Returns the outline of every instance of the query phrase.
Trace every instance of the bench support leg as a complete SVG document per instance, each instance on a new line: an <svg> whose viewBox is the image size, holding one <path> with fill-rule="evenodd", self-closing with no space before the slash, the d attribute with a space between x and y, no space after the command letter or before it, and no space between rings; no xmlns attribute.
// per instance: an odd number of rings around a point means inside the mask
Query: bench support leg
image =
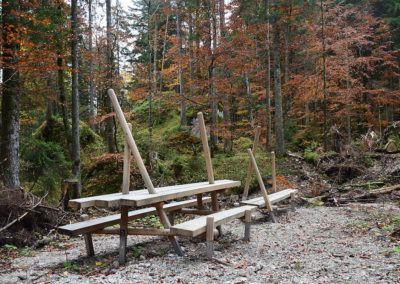
<svg viewBox="0 0 400 284"><path fill-rule="evenodd" d="M295 199L295 195L293 192L290 196L290 201L291 209L294 213L296 210L294 200Z"/></svg>
<svg viewBox="0 0 400 284"><path fill-rule="evenodd" d="M212 209L214 212L218 212L219 211L218 194L217 192L212 192L211 195L211 203ZM221 226L217 226L217 229L219 233L219 236L222 236L222 228Z"/></svg>
<svg viewBox="0 0 400 284"><path fill-rule="evenodd" d="M119 257L119 263L121 264L125 264L126 260L127 248L127 237L128 217L128 207L126 206L121 206L121 213L120 232L120 238Z"/></svg>
<svg viewBox="0 0 400 284"><path fill-rule="evenodd" d="M245 212L245 226L244 239L242 240L246 241L250 241L250 231L252 218L251 213L251 211L249 210Z"/></svg>
<svg viewBox="0 0 400 284"><path fill-rule="evenodd" d="M196 195L197 199L197 209L200 210L204 209L202 196L203 196L202 194L198 194Z"/></svg>
<svg viewBox="0 0 400 284"><path fill-rule="evenodd" d="M270 217L271 222L273 223L277 223L277 221L273 210L271 211L269 211Z"/></svg>
<svg viewBox="0 0 400 284"><path fill-rule="evenodd" d="M211 260L213 256L214 248L214 217L210 216L206 218L206 250L207 248L206 254L208 259Z"/></svg>
<svg viewBox="0 0 400 284"><path fill-rule="evenodd" d="M85 245L86 247L87 256L90 257L94 256L94 249L93 245L92 234L84 234Z"/></svg>
<svg viewBox="0 0 400 284"><path fill-rule="evenodd" d="M171 226L171 224L161 202L155 206L156 207L159 218L165 229L169 229ZM170 241L177 255L182 256L184 255L183 251L176 237L174 236L168 236L168 238Z"/></svg>
<svg viewBox="0 0 400 284"><path fill-rule="evenodd" d="M168 214L168 218L172 227L174 225L175 217L175 212L169 212Z"/></svg>

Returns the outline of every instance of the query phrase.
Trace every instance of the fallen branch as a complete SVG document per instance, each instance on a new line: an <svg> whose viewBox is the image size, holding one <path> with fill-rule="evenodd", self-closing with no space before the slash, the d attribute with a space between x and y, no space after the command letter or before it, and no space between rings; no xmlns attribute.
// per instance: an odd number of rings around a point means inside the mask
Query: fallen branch
<svg viewBox="0 0 400 284"><path fill-rule="evenodd" d="M369 195L377 196L377 195L389 193L395 190L399 190L400 188L400 184L398 184L393 186L378 188L380 189L373 190L369 192Z"/></svg>

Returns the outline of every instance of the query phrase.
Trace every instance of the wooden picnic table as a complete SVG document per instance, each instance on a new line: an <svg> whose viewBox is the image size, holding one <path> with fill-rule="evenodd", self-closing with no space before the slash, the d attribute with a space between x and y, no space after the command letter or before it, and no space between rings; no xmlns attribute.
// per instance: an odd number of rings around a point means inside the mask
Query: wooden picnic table
<svg viewBox="0 0 400 284"><path fill-rule="evenodd" d="M69 206L77 208L84 208L94 206L110 208L120 207L120 217L111 216L100 221L92 220L78 224L72 224L60 228L63 232L74 234L71 232L83 232L85 228L90 230L86 230L85 239L88 255L94 255L92 239L92 233L99 234L120 234L119 259L120 263L125 263L126 257L127 235L139 235L168 236L177 254L182 255L182 250L175 235L170 231L171 223L168 217L166 207L172 213L178 211L188 214L207 215L219 212L218 194L228 188L240 186L240 181L222 180L214 181L214 176L204 119L202 113L198 114L199 123L208 179L208 182L196 183L155 188L144 165L131 131L132 126L127 122L113 90L109 90L109 95L117 117L120 123L125 136L123 176L122 193L118 193L74 199L69 201ZM155 213L159 218L164 228L128 228L129 218L143 216L150 213ZM138 167L147 189L135 191L129 191L131 154ZM193 205L192 201L184 202L180 201L181 206L174 206L174 203L165 203L196 195L196 209L186 209L186 205ZM211 210L204 209L204 199L203 194L211 194ZM119 228L106 228L114 224L119 224ZM130 207L134 209L144 207L135 211L129 211ZM245 211L239 214L232 212L237 217Z"/></svg>

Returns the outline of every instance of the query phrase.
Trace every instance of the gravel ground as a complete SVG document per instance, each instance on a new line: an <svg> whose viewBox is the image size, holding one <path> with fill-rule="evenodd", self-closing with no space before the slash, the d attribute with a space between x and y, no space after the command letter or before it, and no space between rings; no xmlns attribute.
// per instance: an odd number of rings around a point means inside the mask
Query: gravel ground
<svg viewBox="0 0 400 284"><path fill-rule="evenodd" d="M389 215L400 215L400 209L395 206L376 204L368 205L355 204L338 208L299 208L294 212L288 212L278 216L279 223L269 223L259 212L252 228L251 242L247 243L242 241L244 227L239 220L223 226L223 236L216 244L214 261L205 260L205 244L200 240L181 239L181 243L185 250L185 257L175 256L169 244L165 239L153 237L130 237L128 241L129 249L129 262L124 266L119 267L117 260L118 236L94 236L94 244L97 256L90 259L86 258L82 238L62 239L45 247L39 251L34 251L32 256L18 256L0 264L0 283L398 283L400 283L400 253L394 252L394 247L399 244L389 237L387 230L379 224Z"/></svg>

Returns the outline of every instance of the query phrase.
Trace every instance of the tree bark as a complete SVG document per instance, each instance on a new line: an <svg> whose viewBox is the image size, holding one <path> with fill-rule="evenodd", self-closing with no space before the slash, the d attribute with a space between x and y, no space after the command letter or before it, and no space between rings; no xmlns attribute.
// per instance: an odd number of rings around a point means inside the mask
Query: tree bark
<svg viewBox="0 0 400 284"><path fill-rule="evenodd" d="M111 0L106 0L106 15L107 37L106 39L107 43L107 87L104 93L104 99L107 113L112 113L112 107L111 102L107 94L107 89L113 88L114 66L113 44L112 33L112 27L111 4ZM113 117L108 117L105 122L106 126L106 139L108 151L110 153L116 153L116 147L114 137L115 128L114 121Z"/></svg>
<svg viewBox="0 0 400 284"><path fill-rule="evenodd" d="M183 53L182 49L181 22L181 20L182 0L177 0L177 4L176 24L178 43L178 76L179 86L180 108L180 126L184 128L187 124L186 109L186 101L184 95L184 83L183 78L182 57Z"/></svg>
<svg viewBox="0 0 400 284"><path fill-rule="evenodd" d="M0 159L1 177L3 182L6 187L16 189L20 187L19 172L19 137L20 123L19 119L20 101L20 77L17 67L18 59L18 54L20 46L16 40L18 20L16 14L20 8L19 1L6 1L2 0L2 7L2 69L2 86L1 109L1 118L2 124L0 145Z"/></svg>
<svg viewBox="0 0 400 284"><path fill-rule="evenodd" d="M274 79L275 101L275 122L276 144L276 151L277 155L283 155L285 152L284 138L283 119L282 101L281 78L280 53L280 29L278 20L275 16L274 23L274 33L273 48L274 70ZM278 9L279 4L279 0L275 0L274 3L276 9Z"/></svg>
<svg viewBox="0 0 400 284"><path fill-rule="evenodd" d="M80 140L79 117L79 107L78 74L78 26L77 13L78 9L77 4L77 0L71 0L71 25L72 37L71 46L72 68L72 83L71 87L72 95L72 145L71 149L72 163L72 174L76 180L76 184L74 184L76 197L81 197L80 168Z"/></svg>
<svg viewBox="0 0 400 284"><path fill-rule="evenodd" d="M328 131L327 118L328 114L327 91L327 86L326 65L326 49L325 28L325 13L323 5L323 0L320 0L321 22L321 32L322 50L323 70L322 74L323 78L323 141L324 151L327 151L328 143Z"/></svg>
<svg viewBox="0 0 400 284"><path fill-rule="evenodd" d="M266 57L267 55L266 62L266 99L265 103L266 111L266 150L269 152L272 148L272 128L271 105L271 100L270 96L271 90L271 56L270 23L270 17L269 0L265 0L266 10L267 33L267 52Z"/></svg>
<svg viewBox="0 0 400 284"><path fill-rule="evenodd" d="M93 4L93 0L88 0L88 19L89 25L88 29L89 37L89 41L88 46L90 55L88 64L89 80L89 120L92 122L97 114L96 103L96 98L94 82L93 77L93 10L92 12Z"/></svg>

